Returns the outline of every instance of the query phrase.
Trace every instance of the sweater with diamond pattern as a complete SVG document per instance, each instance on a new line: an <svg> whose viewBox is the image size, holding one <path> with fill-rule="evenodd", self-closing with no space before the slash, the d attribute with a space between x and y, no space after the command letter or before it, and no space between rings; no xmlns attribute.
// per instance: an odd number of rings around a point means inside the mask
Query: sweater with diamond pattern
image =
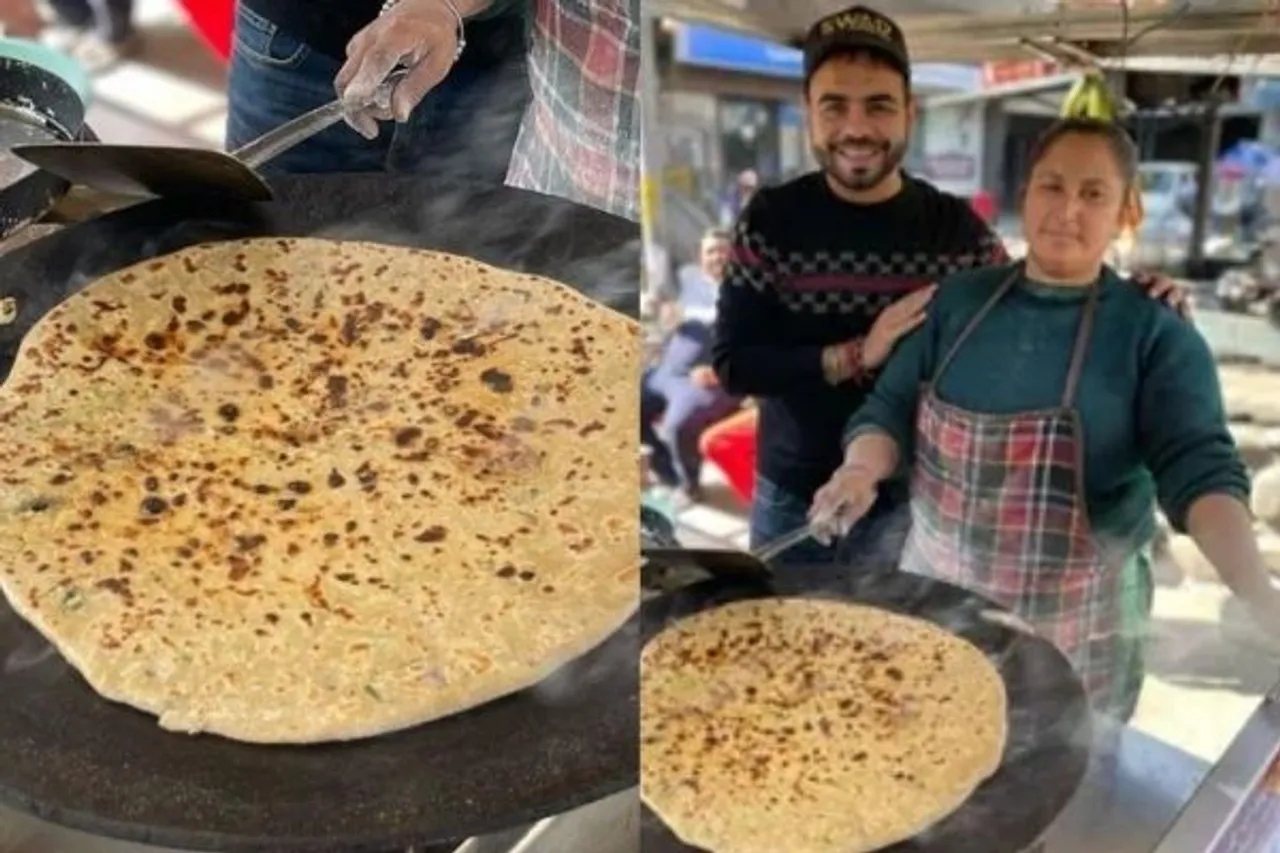
<svg viewBox="0 0 1280 853"><path fill-rule="evenodd" d="M840 200L831 190L819 171L777 187L759 190L735 226L733 254L718 300L714 364L721 383L731 394L756 396L760 408L757 473L806 501L840 464L842 427L870 392L870 378L830 387L823 378L821 354L824 347L866 335L879 313L896 299L962 270L1004 262L1003 245L964 200L943 192L924 181L905 175L903 190L887 202L860 206Z"/></svg>

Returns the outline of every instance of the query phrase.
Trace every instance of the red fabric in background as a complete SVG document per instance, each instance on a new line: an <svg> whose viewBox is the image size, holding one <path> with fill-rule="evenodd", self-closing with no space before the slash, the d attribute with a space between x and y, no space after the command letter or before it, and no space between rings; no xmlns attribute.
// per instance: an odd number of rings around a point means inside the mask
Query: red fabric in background
<svg viewBox="0 0 1280 853"><path fill-rule="evenodd" d="M235 0L178 0L192 26L206 44L224 63L230 59L235 13Z"/></svg>
<svg viewBox="0 0 1280 853"><path fill-rule="evenodd" d="M756 444L757 422L756 417L734 416L729 423L712 426L713 434L705 437L704 452L705 459L718 467L724 474L732 490L744 504L750 505L753 494L756 459Z"/></svg>
<svg viewBox="0 0 1280 853"><path fill-rule="evenodd" d="M998 217L998 207L994 195L986 191L981 191L969 200L973 210L988 224L994 224Z"/></svg>

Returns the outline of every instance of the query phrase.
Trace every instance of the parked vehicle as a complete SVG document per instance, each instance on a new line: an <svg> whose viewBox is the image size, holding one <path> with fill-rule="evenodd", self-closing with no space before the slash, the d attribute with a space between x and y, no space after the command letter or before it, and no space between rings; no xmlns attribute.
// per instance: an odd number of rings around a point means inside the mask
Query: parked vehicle
<svg viewBox="0 0 1280 853"><path fill-rule="evenodd" d="M1220 306L1224 311L1249 312L1261 302L1273 324L1280 326L1280 226L1273 226L1261 236L1258 244L1245 264L1225 271L1217 281L1215 291Z"/></svg>
<svg viewBox="0 0 1280 853"><path fill-rule="evenodd" d="M1261 280L1255 275L1251 266L1242 266L1226 270L1216 282L1215 289L1219 307L1224 311L1236 313L1248 313L1252 307L1266 296Z"/></svg>

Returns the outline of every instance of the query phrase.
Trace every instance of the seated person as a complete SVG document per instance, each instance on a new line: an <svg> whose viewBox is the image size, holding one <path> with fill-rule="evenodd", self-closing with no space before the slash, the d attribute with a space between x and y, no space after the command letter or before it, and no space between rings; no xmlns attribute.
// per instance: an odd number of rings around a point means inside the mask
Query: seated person
<svg viewBox="0 0 1280 853"><path fill-rule="evenodd" d="M703 458L699 448L699 439L706 428L736 411L741 401L721 389L711 365L712 328L704 323L690 319L678 325L665 343L658 363L644 374L641 385L641 443L652 450L650 462L652 472L663 485L679 488L690 501L700 501L702 496L700 481Z"/></svg>

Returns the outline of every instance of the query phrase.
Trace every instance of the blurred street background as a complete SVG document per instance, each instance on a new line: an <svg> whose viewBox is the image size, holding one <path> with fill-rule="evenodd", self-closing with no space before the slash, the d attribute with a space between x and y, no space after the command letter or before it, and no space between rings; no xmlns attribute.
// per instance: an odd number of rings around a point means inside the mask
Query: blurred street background
<svg viewBox="0 0 1280 853"><path fill-rule="evenodd" d="M133 20L137 31L136 51L90 75L93 100L86 120L103 141L222 148L226 114L226 73L225 64L201 37L177 0L136 0ZM0 22L4 22L7 36L39 37L42 23L23 9L29 0L0 0Z"/></svg>

